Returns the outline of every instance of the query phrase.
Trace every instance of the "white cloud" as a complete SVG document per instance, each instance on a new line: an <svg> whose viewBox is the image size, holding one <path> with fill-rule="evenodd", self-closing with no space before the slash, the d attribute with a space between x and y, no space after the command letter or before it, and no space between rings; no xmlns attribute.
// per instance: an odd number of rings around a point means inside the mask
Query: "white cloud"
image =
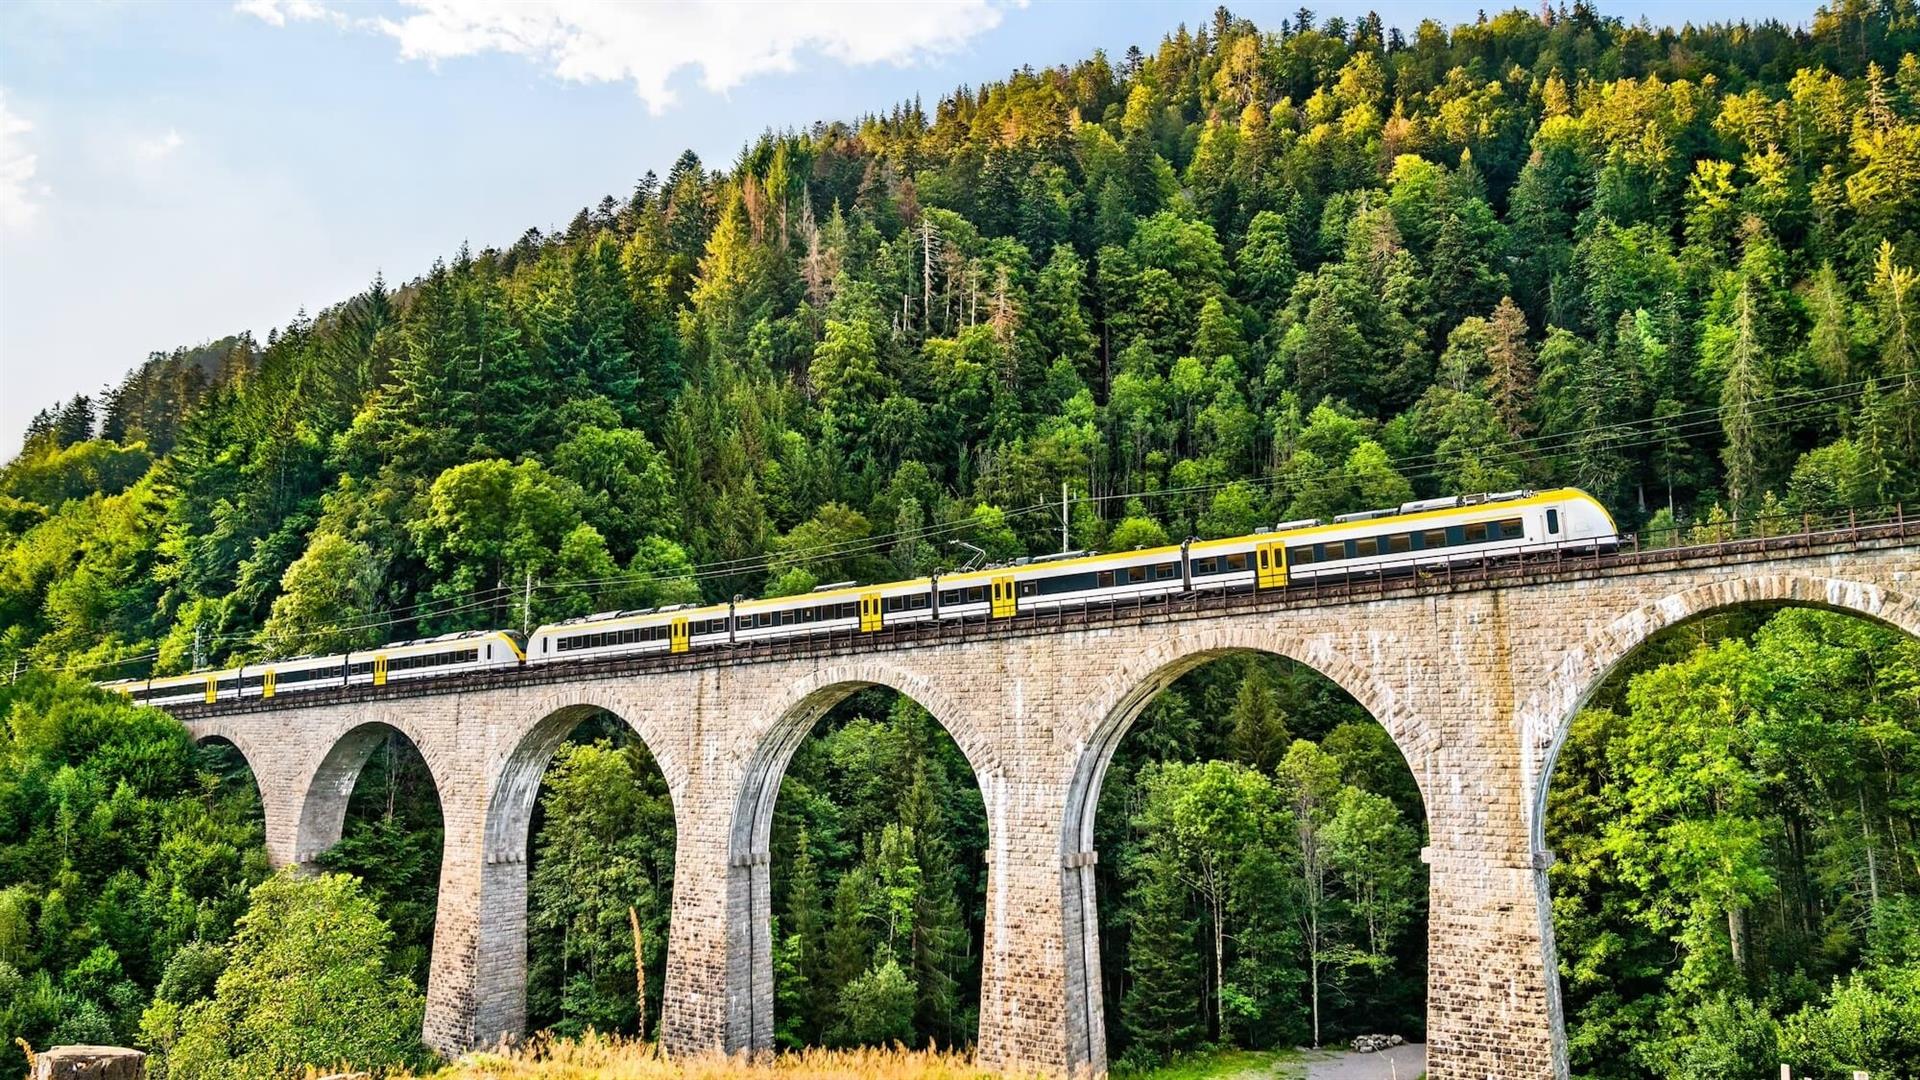
<svg viewBox="0 0 1920 1080"><path fill-rule="evenodd" d="M812 51L838 63L908 65L961 48L972 38L999 25L1003 13L991 0L924 0L914 4L884 5L847 0L765 3L690 0L686 3L625 5L583 0L401 0L412 13L357 22L395 38L403 58L435 62L493 52L522 57L549 68L559 78L581 82L627 82L656 114L676 101L668 82L683 68L698 68L701 86L722 94L760 74L796 70L799 54ZM242 0L236 7L279 27L294 19L345 18L311 0Z"/></svg>
<svg viewBox="0 0 1920 1080"><path fill-rule="evenodd" d="M30 223L40 209L32 182L37 170L37 154L31 152L23 136L33 130L33 123L9 109L4 89L0 89L0 228L20 228Z"/></svg>
<svg viewBox="0 0 1920 1080"><path fill-rule="evenodd" d="M185 144L185 140L176 129L169 128L164 134L154 137L136 140L134 146L135 155L145 161L158 161L169 156Z"/></svg>
<svg viewBox="0 0 1920 1080"><path fill-rule="evenodd" d="M241 13L252 15L276 27L283 27L291 21L310 21L324 19L337 22L339 16L315 0L239 0L234 5L234 10Z"/></svg>

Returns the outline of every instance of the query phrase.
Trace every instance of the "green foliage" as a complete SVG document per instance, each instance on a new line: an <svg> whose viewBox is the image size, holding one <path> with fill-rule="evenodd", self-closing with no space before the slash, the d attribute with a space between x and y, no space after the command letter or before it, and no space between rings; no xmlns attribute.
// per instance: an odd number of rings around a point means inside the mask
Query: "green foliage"
<svg viewBox="0 0 1920 1080"><path fill-rule="evenodd" d="M836 1041L850 1045L885 1045L909 1042L914 1036L915 989L906 971L894 958L887 956L841 989L839 1000L840 1025L836 1030Z"/></svg>
<svg viewBox="0 0 1920 1080"><path fill-rule="evenodd" d="M634 950L630 914L640 922L651 1013L657 1018L664 981L673 875L673 813L664 778L646 750L630 736L562 745L545 775L529 891L530 925L529 1020L535 1028L576 1035L589 1028L602 1032L634 1032L638 1027Z"/></svg>
<svg viewBox="0 0 1920 1080"><path fill-rule="evenodd" d="M207 943L225 940L245 906L248 889L266 873L258 796L248 775L228 776L219 755L195 749L175 721L67 677L31 676L0 689L4 742L0 742L0 959L0 1014L9 1030L41 1047L82 1035L110 1043L131 1041L155 986L186 980L191 957Z"/></svg>
<svg viewBox="0 0 1920 1080"><path fill-rule="evenodd" d="M1118 753L1102 792L1100 827L1103 942L1115 1053L1134 1063L1167 1059L1209 1044L1260 1047L1306 1043L1314 1038L1316 984L1325 1000L1325 1027L1335 1036L1393 1026L1417 1033L1424 982L1424 876L1417 857L1424 811L1399 752L1379 726L1318 675L1266 658L1247 657L1210 664L1179 680L1152 703Z"/></svg>
<svg viewBox="0 0 1920 1080"><path fill-rule="evenodd" d="M389 967L425 987L431 959L443 833L439 795L428 767L415 746L397 731L388 730L362 767L349 800L341 839L316 859L327 870L356 877L361 893L373 903L394 937Z"/></svg>
<svg viewBox="0 0 1920 1080"><path fill-rule="evenodd" d="M975 1036L979 979L978 936L985 905L983 865L971 855L986 847L985 809L970 767L927 711L906 699L868 691L830 712L815 737L802 744L783 781L775 813L774 905L781 914L776 961L779 1038L790 1045L888 1043L963 1045Z"/></svg>
<svg viewBox="0 0 1920 1080"><path fill-rule="evenodd" d="M1885 628L1830 614L1789 609L1755 624L1722 623L1649 647L1653 658L1598 694L1612 711L1590 710L1577 719L1557 767L1549 802L1548 840L1561 857L1553 869L1554 914L1575 1068L1595 1076L1744 1076L1773 1071L1782 1060L1816 1076L1869 1067L1897 1076L1913 1058L1911 916L1917 887L1903 808L1913 796L1909 774L1920 740L1920 645Z"/></svg>
<svg viewBox="0 0 1920 1080"><path fill-rule="evenodd" d="M213 994L186 1007L179 1016L177 1037L165 1050L166 1075L172 1080L236 1077L268 1079L320 1062L346 1062L376 1068L413 1063L423 1058L418 1032L425 1001L413 982L386 967L389 930L352 878L329 874L305 877L283 872L255 887Z"/></svg>

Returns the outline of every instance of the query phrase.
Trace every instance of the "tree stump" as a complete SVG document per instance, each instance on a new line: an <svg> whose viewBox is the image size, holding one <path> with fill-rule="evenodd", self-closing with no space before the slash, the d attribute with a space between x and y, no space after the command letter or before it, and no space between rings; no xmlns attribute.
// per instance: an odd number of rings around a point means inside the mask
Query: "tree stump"
<svg viewBox="0 0 1920 1080"><path fill-rule="evenodd" d="M132 1049L100 1046L59 1046L36 1054L33 1080L146 1080L145 1054Z"/></svg>

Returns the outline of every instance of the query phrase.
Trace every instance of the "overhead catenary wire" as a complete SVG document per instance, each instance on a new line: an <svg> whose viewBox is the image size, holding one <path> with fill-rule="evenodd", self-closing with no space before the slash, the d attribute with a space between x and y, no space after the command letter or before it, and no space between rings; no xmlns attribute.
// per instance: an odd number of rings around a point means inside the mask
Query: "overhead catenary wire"
<svg viewBox="0 0 1920 1080"><path fill-rule="evenodd" d="M1515 437L1489 447L1477 460L1492 466L1561 459L1587 451L1616 452L1687 439L1717 427L1725 406L1709 406L1661 417L1649 417L1532 437ZM664 581L709 580L761 571L782 560L802 565L878 552L902 542L936 540L972 530L979 524L970 517L933 525L778 552L694 564L687 572L624 574L533 583L532 589L546 591L640 586ZM330 632L345 633L379 629L493 608L520 589L501 584L458 596L423 601L385 613L383 617L329 627ZM1076 496L1067 501L1072 506L1205 495L1237 484L1261 491L1323 479L1339 473L1345 463L1329 462L1313 473L1272 475L1153 490ZM1857 399L1873 379L1863 379L1759 406L1754 411L1758 429L1770 429L1806 419L1797 411ZM1460 455L1435 451L1388 460L1395 473L1410 481L1434 478L1445 470L1447 461ZM141 654L81 664L68 664L52 670L75 672L128 665L159 658L159 649ZM1015 520L1039 513L1058 514L1062 504L1052 499L1002 511L1002 520ZM258 631L213 635L209 645L259 641Z"/></svg>

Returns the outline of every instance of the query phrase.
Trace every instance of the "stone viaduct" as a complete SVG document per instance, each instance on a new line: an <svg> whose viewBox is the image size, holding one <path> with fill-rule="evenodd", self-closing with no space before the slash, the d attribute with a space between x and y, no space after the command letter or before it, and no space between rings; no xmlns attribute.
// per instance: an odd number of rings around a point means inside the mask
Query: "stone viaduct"
<svg viewBox="0 0 1920 1080"><path fill-rule="evenodd" d="M598 668L517 672L443 685L401 684L175 709L196 738L229 740L248 760L263 795L269 851L275 865L306 864L338 839L356 774L389 727L405 734L426 758L441 797L445 834L425 1033L434 1046L454 1051L522 1034L525 1021L528 832L535 795L550 755L581 718L604 709L631 725L662 767L675 805L677 849L662 1037L673 1052L769 1049L774 995L769 936L769 830L780 778L798 744L830 706L863 686L889 686L923 704L954 737L978 776L989 820L988 889L978 1047L982 1062L1010 1070L1103 1071L1106 1063L1093 874L1093 817L1103 773L1117 744L1149 699L1183 673L1219 655L1247 649L1289 657L1329 677L1374 714L1400 747L1424 797L1430 837L1429 1073L1436 1078L1566 1076L1542 823L1551 767L1571 717L1618 662L1657 630L1737 605L1789 603L1851 612L1920 636L1920 527L1832 534L1589 559L1585 562L1199 604L1165 603L854 639L797 647L636 659Z"/></svg>

